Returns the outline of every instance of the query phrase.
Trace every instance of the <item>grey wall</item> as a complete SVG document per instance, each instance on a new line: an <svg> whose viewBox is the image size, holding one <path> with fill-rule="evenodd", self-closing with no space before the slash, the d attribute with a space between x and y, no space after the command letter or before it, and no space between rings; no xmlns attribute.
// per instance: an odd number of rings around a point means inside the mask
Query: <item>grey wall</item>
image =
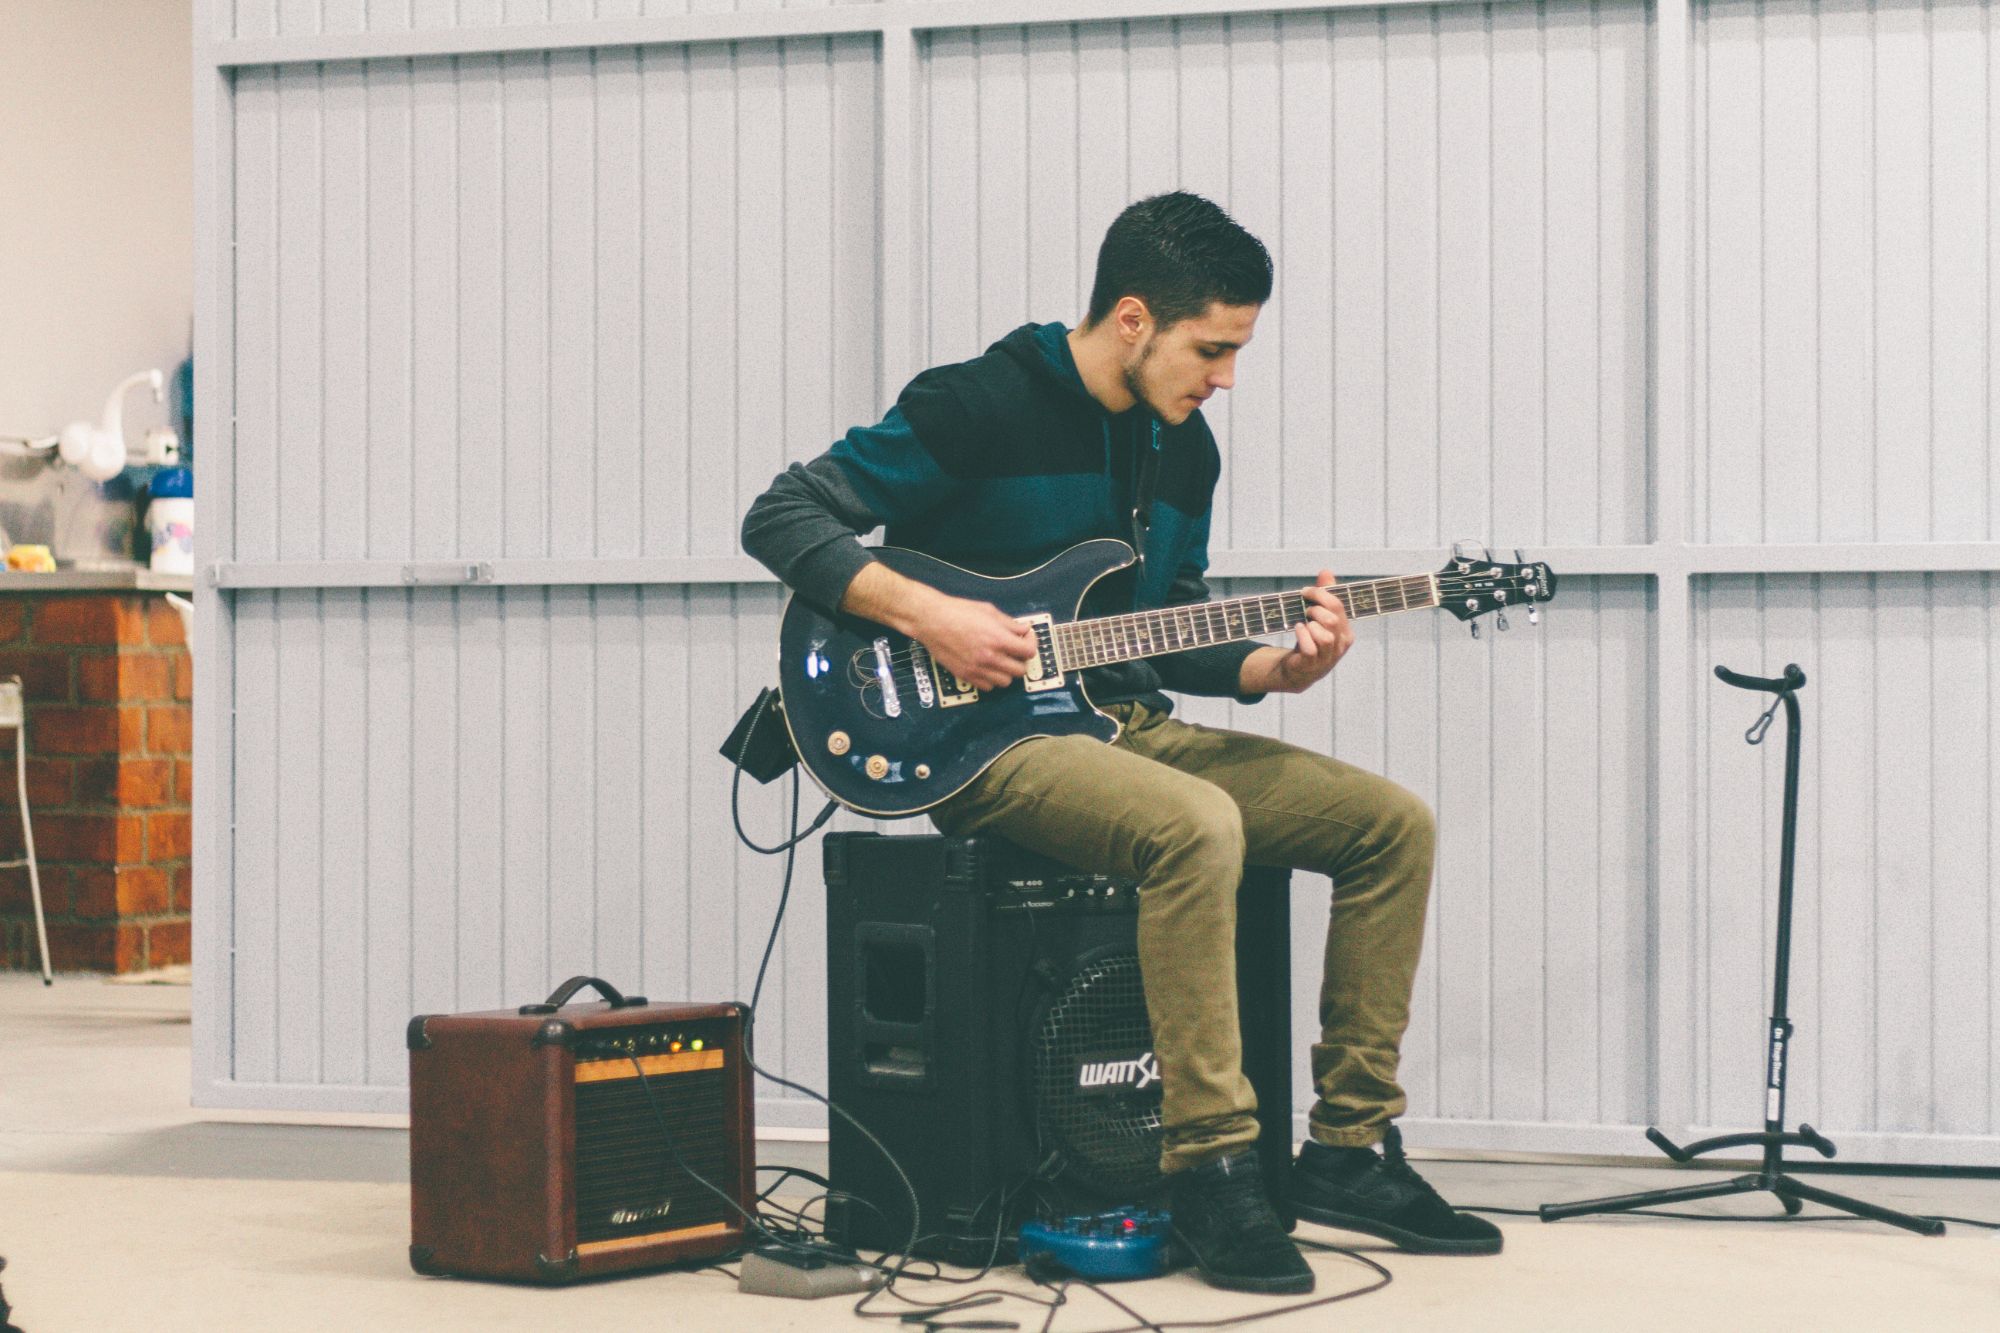
<svg viewBox="0 0 2000 1333"><path fill-rule="evenodd" d="M112 386L136 370L157 366L170 374L187 352L192 314L191 120L187 90L191 60L189 5L155 0L66 0L60 4L11 4L0 8L0 49L9 57L0 88L0 179L8 191L0 225L0 435L51 436L74 418L96 419ZM136 445L145 428L168 417L136 391L127 402L129 436Z"/></svg>
<svg viewBox="0 0 2000 1333"><path fill-rule="evenodd" d="M1984 406L1987 142L1960 129L1987 99L1984 7L1311 6L1302 4L865 5L688 16L609 6L345 6L242 1L198 16L202 332L213 410L203 589L198 1100L225 1105L398 1109L409 1013L511 1004L574 971L599 971L658 996L747 994L777 891L778 866L735 847L717 741L769 670L779 590L734 548L736 518L773 471L877 412L913 368L971 354L1024 318L1076 318L1102 227L1130 197L1178 184L1212 193L1273 244L1280 285L1215 422L1228 456L1213 553L1221 592L1279 587L1325 562L1352 576L1433 569L1454 537L1530 547L1564 577L1542 629L1471 641L1443 617L1373 621L1329 689L1253 707L1189 700L1189 717L1278 734L1390 773L1437 806L1445 834L1406 1073L1427 1144L1638 1152L1637 1125L1742 1127L1758 1119L1778 767L1739 739L1756 706L1707 679L1711 664L1811 673L1793 1106L1859 1158L2000 1161L2000 1002L1989 967L2000 919L1990 888L1993 539ZM760 1029L793 1077L824 1078L822 913L809 851ZM1326 885L1295 893L1297 1022L1308 1031ZM781 824L780 792L753 789L745 811L767 836ZM769 1097L765 1123L818 1124L810 1102Z"/></svg>
<svg viewBox="0 0 2000 1333"><path fill-rule="evenodd" d="M135 371L157 367L170 376L189 352L192 317L192 137L188 87L192 57L190 6L158 0L67 0L63 3L0 5L0 184L7 194L0 212L0 437L48 438L76 419L96 421L113 386ZM0 543L48 544L61 560L131 559L140 510L127 483L99 484L37 458L0 457ZM136 389L124 401L128 441L136 447L149 427L173 420L169 408Z"/></svg>

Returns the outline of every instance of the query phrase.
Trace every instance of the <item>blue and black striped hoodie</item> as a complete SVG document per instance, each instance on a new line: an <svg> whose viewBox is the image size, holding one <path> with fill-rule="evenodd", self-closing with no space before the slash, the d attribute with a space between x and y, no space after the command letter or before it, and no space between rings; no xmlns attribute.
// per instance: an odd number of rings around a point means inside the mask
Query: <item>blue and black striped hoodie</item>
<svg viewBox="0 0 2000 1333"><path fill-rule="evenodd" d="M1199 410L1178 426L1163 424L1142 406L1112 415L1087 390L1075 366L1061 323L1018 328L971 361L931 369L914 378L880 424L853 429L817 459L787 468L751 506L742 525L743 548L801 595L828 609L837 607L851 579L872 558L855 537L885 526L885 540L991 576L1008 576L1036 567L1081 541L1108 537L1133 542L1133 498L1147 453L1158 452L1142 565L1099 582L1086 607L1093 615L1207 600L1206 568L1211 502L1221 463L1216 443ZM1202 695L1238 696L1240 663L1257 645L1239 642L1093 669L1085 681L1097 704L1139 699L1168 708L1162 688Z"/></svg>

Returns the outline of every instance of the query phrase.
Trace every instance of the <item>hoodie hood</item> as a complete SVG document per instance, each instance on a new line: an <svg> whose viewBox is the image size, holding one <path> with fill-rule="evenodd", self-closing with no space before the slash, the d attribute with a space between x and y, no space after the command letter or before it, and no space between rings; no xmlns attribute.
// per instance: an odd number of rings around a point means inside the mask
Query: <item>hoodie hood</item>
<svg viewBox="0 0 2000 1333"><path fill-rule="evenodd" d="M1067 397L1084 400L1107 416L1111 415L1090 393L1081 377L1067 340L1068 328L1059 321L1045 324L1029 324L1021 326L993 344L989 350L1017 363L1031 375L1054 386Z"/></svg>

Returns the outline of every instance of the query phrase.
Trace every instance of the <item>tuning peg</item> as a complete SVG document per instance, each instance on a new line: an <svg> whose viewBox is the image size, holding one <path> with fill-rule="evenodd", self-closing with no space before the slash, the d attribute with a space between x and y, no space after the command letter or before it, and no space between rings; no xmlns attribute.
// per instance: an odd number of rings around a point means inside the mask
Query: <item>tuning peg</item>
<svg viewBox="0 0 2000 1333"><path fill-rule="evenodd" d="M1509 629L1509 622L1503 609L1496 614L1496 626L1499 631L1504 632Z"/></svg>
<svg viewBox="0 0 2000 1333"><path fill-rule="evenodd" d="M1468 627L1471 637L1475 640L1480 639L1480 630L1479 623L1475 620L1468 622Z"/></svg>

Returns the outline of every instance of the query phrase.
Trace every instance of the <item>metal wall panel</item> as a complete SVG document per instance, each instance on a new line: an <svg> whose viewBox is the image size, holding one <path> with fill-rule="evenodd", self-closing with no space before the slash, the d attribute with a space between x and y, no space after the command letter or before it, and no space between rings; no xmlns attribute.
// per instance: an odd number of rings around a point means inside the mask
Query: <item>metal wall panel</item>
<svg viewBox="0 0 2000 1333"><path fill-rule="evenodd" d="M1493 1134L1526 1122L1628 1126L1647 1119L1654 987L1647 946L1653 896L1647 861L1651 758L1647 737L1652 594L1646 579L1578 579L1567 582L1537 631L1468 639L1455 619L1421 614L1361 622L1356 646L1322 689L1249 706L1209 699L1184 699L1181 715L1189 720L1272 735L1387 775L1424 798L1439 816L1439 860L1403 1071L1414 1117L1455 1123L1454 1137L1475 1123ZM1294 883L1294 1028L1302 1046L1315 1031L1329 885L1301 874ZM1278 590L1281 584L1231 580L1226 595ZM1294 1080L1303 1108L1311 1086L1302 1048Z"/></svg>
<svg viewBox="0 0 2000 1333"><path fill-rule="evenodd" d="M1992 887L1996 852L1992 802L2000 772L1993 741L2000 694L2000 632L1994 575L1888 574L1808 577L1732 577L1704 581L1697 596L1697 661L1771 675L1793 660L1806 671L1790 1010L1800 1028L1790 1047L1792 1111L1864 1157L1894 1152L1941 1161L1990 1162L2000 1141L2000 999L1991 964L2000 953L2000 897ZM1707 1124L1749 1127L1761 1118L1765 1016L1769 1015L1784 763L1782 716L1756 751L1741 736L1768 701L1711 681L1696 694L1696 847L1698 952L1695 1105Z"/></svg>
<svg viewBox="0 0 2000 1333"><path fill-rule="evenodd" d="M402 1034L410 1014L510 1006L580 972L654 996L750 998L779 887L779 863L742 850L730 835L730 790L716 749L746 698L767 680L780 596L776 586L246 592L237 596L236 817L230 1077L240 1084L341 1089L354 1109L397 1107L408 1068ZM759 1047L764 1063L812 1086L824 1086L824 920L814 846L806 848L766 984ZM740 793L743 820L760 842L778 840L789 789L748 782ZM808 784L806 816L820 803Z"/></svg>
<svg viewBox="0 0 2000 1333"><path fill-rule="evenodd" d="M566 23L586 21L819 7L836 0L224 0L217 8L223 36L240 38L289 37L449 28L472 29L501 25Z"/></svg>
<svg viewBox="0 0 2000 1333"><path fill-rule="evenodd" d="M236 80L237 440L231 486L239 520L233 559L299 561L735 555L738 516L774 473L876 411L875 64L871 38L251 68Z"/></svg>
<svg viewBox="0 0 2000 1333"><path fill-rule="evenodd" d="M1993 418L1988 386L1996 354L1991 328L1992 41L1989 4L1945 0L1936 4L1709 0L1697 9L1695 246L1697 411L1693 458L1695 538L1723 542L1896 542L1993 540L2000 535L2000 476L1990 466Z"/></svg>
<svg viewBox="0 0 2000 1333"><path fill-rule="evenodd" d="M1270 15L935 33L924 46L919 192L924 214L924 351L930 363L965 358L1025 319L1079 322L1104 228L1130 198L1181 186L1210 194L1268 243L1277 259L1277 290L1239 367L1237 390L1209 405L1229 462L1214 527L1216 548L1260 549L1427 545L1473 535L1512 544L1645 542L1647 535L1645 408L1646 30L1644 10L1625 4L1556 4Z"/></svg>

